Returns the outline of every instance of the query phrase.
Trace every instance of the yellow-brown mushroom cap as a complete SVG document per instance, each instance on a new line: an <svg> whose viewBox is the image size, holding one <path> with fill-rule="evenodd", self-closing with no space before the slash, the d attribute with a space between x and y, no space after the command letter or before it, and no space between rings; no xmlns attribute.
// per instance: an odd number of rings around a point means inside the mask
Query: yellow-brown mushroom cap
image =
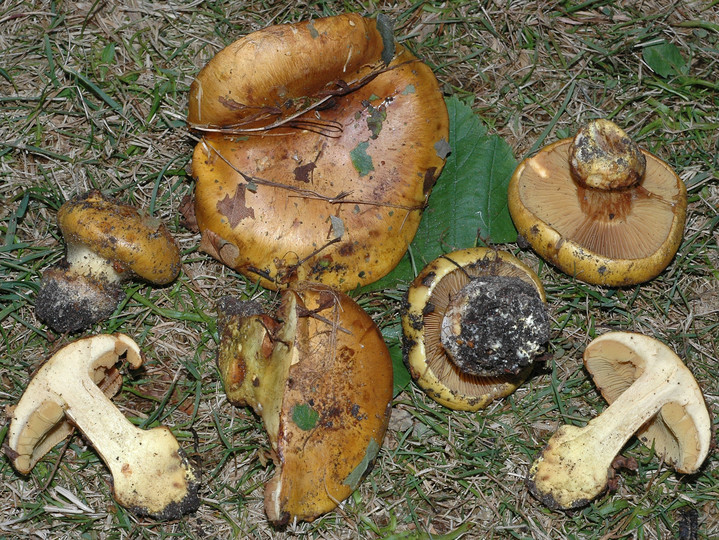
<svg viewBox="0 0 719 540"><path fill-rule="evenodd" d="M298 520L311 521L334 508L351 494L370 470L382 444L389 420L393 385L392 361L380 331L366 312L348 296L323 285L314 283L298 285L283 292L282 304L274 317L261 313L257 306L224 299L220 306L221 343L218 358L218 365L228 397L233 403L250 405L262 418L275 454L276 473L265 487L265 509L270 522L279 526Z"/></svg>
<svg viewBox="0 0 719 540"><path fill-rule="evenodd" d="M680 245L686 216L687 197L685 185L668 164L642 149L647 164L643 180L636 186L611 192L582 187L573 181L567 160L573 139L563 139L547 146L534 156L526 159L517 167L510 182L508 196L509 209L516 228L538 254L566 273L588 283L610 286L627 286L647 281L657 276L671 261Z"/></svg>
<svg viewBox="0 0 719 540"><path fill-rule="evenodd" d="M176 242L162 222L131 206L119 203L103 196L99 191L93 190L81 196L71 199L60 208L57 217L58 223L68 247L68 253L73 247L84 246L99 257L111 262L115 271L119 274L128 273L155 284L164 285L173 281L181 269L180 252Z"/></svg>
<svg viewBox="0 0 719 540"><path fill-rule="evenodd" d="M298 320L298 338L295 343L299 353L297 361L290 369L290 380L283 400L278 447L282 468L281 477L274 486L276 509L300 519L311 519L333 508L352 493L370 470L382 444L389 420L393 383L392 365L388 350L378 329L370 317L350 298L323 287L312 286L297 290L301 307L316 315ZM305 407L317 413L316 425L309 425L297 420Z"/></svg>
<svg viewBox="0 0 719 540"><path fill-rule="evenodd" d="M495 400L513 393L528 376L532 368L531 364L515 375L505 375L493 377L483 377L462 373L448 357L441 343L440 327L452 294L468 284L474 276L505 276L518 278L534 287L542 301L546 301L544 289L537 275L526 265L509 253L485 248L471 248L450 253L433 261L423 269L410 286L402 316L403 342L403 354L412 377L429 396L440 404L453 409L475 411L485 407Z"/></svg>
<svg viewBox="0 0 719 540"><path fill-rule="evenodd" d="M201 249L272 290L294 282L316 281L347 290L376 281L397 265L415 234L428 195L443 166L448 147L448 115L439 87L431 69L377 29L376 21L351 14L308 22L274 27L250 34L216 55L199 74L190 101L189 122L204 135L194 150L192 170L196 180L195 213L202 236ZM390 46L397 52L388 64L382 58ZM258 82L248 89L244 77Z"/></svg>

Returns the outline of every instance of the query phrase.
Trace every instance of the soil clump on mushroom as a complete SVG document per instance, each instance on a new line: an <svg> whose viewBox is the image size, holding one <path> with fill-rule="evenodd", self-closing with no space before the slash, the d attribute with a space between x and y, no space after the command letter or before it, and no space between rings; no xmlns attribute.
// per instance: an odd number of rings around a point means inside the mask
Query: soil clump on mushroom
<svg viewBox="0 0 719 540"><path fill-rule="evenodd" d="M534 287L521 280L505 276L478 276L463 288L452 301L443 319L441 336L443 345L448 352L451 359L464 373L481 376L492 376L518 373L530 364L549 338L549 320L545 306Z"/></svg>

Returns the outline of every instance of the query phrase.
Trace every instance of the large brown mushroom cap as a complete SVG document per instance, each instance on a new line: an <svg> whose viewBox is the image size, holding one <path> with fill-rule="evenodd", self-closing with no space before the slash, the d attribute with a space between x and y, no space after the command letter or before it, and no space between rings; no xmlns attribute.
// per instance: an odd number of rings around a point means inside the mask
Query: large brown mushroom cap
<svg viewBox="0 0 719 540"><path fill-rule="evenodd" d="M308 284L284 291L280 311L273 317L262 313L256 305L223 299L220 306L221 343L218 364L228 398L233 403L250 405L262 418L275 454L276 473L265 488L265 510L270 521L277 526L296 520L310 521L331 510L354 491L369 470L382 444L389 420L393 385L392 362L381 334L371 318L348 296L320 284Z"/></svg>
<svg viewBox="0 0 719 540"><path fill-rule="evenodd" d="M271 28L250 34L216 55L200 73L190 95L189 123L204 134L193 155L196 219L203 234L201 249L272 290L296 281L318 281L346 291L374 281L388 273L400 260L416 232L426 199L442 168L447 151L448 123L446 107L432 70L378 29L377 22L353 14Z"/></svg>
<svg viewBox="0 0 719 540"><path fill-rule="evenodd" d="M480 376L464 372L450 358L441 341L441 327L451 301L474 278L491 276L512 278L530 286L542 302L546 301L544 289L537 275L526 265L509 253L485 248L471 248L450 253L433 261L423 269L410 286L402 316L403 342L404 357L412 377L429 396L440 404L452 409L474 411L487 407L491 402L514 392L530 374L533 365L529 364L517 372L490 376ZM487 343L480 343L477 348L490 347Z"/></svg>
<svg viewBox="0 0 719 540"><path fill-rule="evenodd" d="M564 139L549 145L534 156L526 159L516 169L509 186L509 209L517 230L539 255L566 273L588 283L612 286L627 286L647 281L655 277L670 263L680 244L686 215L687 198L685 185L668 164L650 153L642 150L646 163L644 177L637 185L612 192L584 187L573 181L568 162L573 139Z"/></svg>

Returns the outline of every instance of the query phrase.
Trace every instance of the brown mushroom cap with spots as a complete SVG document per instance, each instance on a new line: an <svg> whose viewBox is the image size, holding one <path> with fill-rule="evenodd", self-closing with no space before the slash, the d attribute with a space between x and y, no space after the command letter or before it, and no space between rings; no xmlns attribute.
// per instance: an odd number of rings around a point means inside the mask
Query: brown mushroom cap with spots
<svg viewBox="0 0 719 540"><path fill-rule="evenodd" d="M638 148L618 126L606 120L597 120L582 128L574 138L563 139L547 146L534 156L526 159L516 169L509 186L509 209L517 230L539 255L566 273L588 283L610 286L629 286L647 281L657 276L671 261L680 245L686 216L687 198L685 185L669 165L649 152Z"/></svg>
<svg viewBox="0 0 719 540"><path fill-rule="evenodd" d="M378 280L398 263L415 235L426 200L442 168L448 149L448 114L439 86L430 68L393 40L387 18L367 19L353 13L300 23L274 26L247 35L221 51L201 70L191 87L188 124L202 135L193 154L192 172L196 180L195 215L202 234L201 249L268 288L277 289L296 281L318 281L346 291Z"/></svg>
<svg viewBox="0 0 719 540"><path fill-rule="evenodd" d="M450 253L435 260L423 269L410 286L402 316L404 358L413 379L435 401L451 409L475 411L485 407L495 400L513 393L531 373L533 357L542 349L549 336L549 322L545 304L545 293L540 280L530 268L509 253L485 248L471 248Z"/></svg>
<svg viewBox="0 0 719 540"><path fill-rule="evenodd" d="M57 217L58 225L65 241L66 253L60 264L45 270L36 302L36 315L57 332L76 332L109 317L122 300L122 283L130 279L140 279L156 285L167 285L177 277L181 268L180 250L176 242L162 222L141 210L104 196L100 191L92 190L71 199L60 207Z"/></svg>
<svg viewBox="0 0 719 540"><path fill-rule="evenodd" d="M235 405L250 405L262 419L268 434L276 467L275 474L265 487L265 511L271 523L279 527L298 520L311 521L334 508L351 494L370 470L382 444L390 417L393 386L392 361L379 329L363 309L346 295L321 284L312 283L299 285L283 291L281 305L275 314L267 314L258 304L225 297L219 303L220 348L218 354L218 366L228 399Z"/></svg>

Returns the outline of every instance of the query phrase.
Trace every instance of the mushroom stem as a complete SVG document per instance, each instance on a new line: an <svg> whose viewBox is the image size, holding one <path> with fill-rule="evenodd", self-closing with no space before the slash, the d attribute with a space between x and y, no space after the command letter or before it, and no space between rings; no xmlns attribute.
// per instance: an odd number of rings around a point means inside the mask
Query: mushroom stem
<svg viewBox="0 0 719 540"><path fill-rule="evenodd" d="M657 348L642 362L630 357L619 361L620 366L617 371L637 377L631 385L627 385L606 410L583 427L564 425L552 436L542 454L531 466L528 481L530 491L549 507L567 509L585 505L605 489L610 476L612 462L630 438L654 417L677 416L675 411L696 404L696 381L677 356ZM694 465L685 468L680 462L675 468L681 472L692 472ZM597 361L601 363L606 360L601 354L612 354L600 350ZM673 405L673 410L661 409L669 404ZM694 451L701 454L700 443ZM656 451L661 454L662 448Z"/></svg>
<svg viewBox="0 0 719 540"><path fill-rule="evenodd" d="M66 260L69 266L67 273L77 276L91 277L97 279L101 279L109 284L119 284L128 279L129 277L128 273L120 273L115 270L112 261L95 253L84 244L66 241Z"/></svg>
<svg viewBox="0 0 719 540"><path fill-rule="evenodd" d="M20 473L28 473L39 459L68 433L62 426L68 420L79 429L96 450L112 473L114 494L118 503L141 515L148 515L161 519L174 519L189 511L194 511L200 503L197 497L198 479L170 430L163 426L144 431L131 424L98 386L107 372L112 370L120 355L126 354L128 363L139 368L143 360L137 344L127 336L119 334L96 336L76 341L62 348L42 367L31 381L15 410L8 437L13 464Z"/></svg>
<svg viewBox="0 0 719 540"><path fill-rule="evenodd" d="M551 507L570 508L584 505L603 491L609 478L612 461L638 429L672 399L673 388L652 375L640 378L608 408L582 428L570 425L563 425L548 442L547 448L552 450L552 456L562 453L562 460L539 458L533 465L530 473L540 498L546 503L546 497L551 497L556 504L547 503ZM556 467L572 471L571 477L572 485L565 485L559 490L551 489L545 492L542 481L557 474ZM659 373L666 375L668 382L673 379L673 373L664 366ZM592 476L594 481L586 482Z"/></svg>
<svg viewBox="0 0 719 540"><path fill-rule="evenodd" d="M569 150L569 165L573 178L584 187L605 191L629 188L640 183L644 176L646 168L646 159L639 148L619 126L606 119L596 119L581 128L577 133Z"/></svg>

